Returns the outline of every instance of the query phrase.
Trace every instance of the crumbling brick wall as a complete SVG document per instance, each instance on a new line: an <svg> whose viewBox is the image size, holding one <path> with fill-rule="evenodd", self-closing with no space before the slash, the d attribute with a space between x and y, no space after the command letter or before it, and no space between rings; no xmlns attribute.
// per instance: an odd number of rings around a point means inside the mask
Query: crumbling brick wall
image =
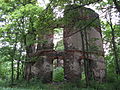
<svg viewBox="0 0 120 90"><path fill-rule="evenodd" d="M103 55L103 46L101 34L100 24L99 15L94 11L90 9L85 7L81 7L76 5L67 5L64 12L64 27L63 38L65 50L64 51L60 57L64 57L62 58L64 61L64 75L66 80L72 82L77 81L81 79L82 72L83 72L82 68L84 67L85 62L81 62L84 60L85 61L86 59L87 63L88 64L89 64L87 68L90 68L87 70L88 78L89 79L91 79L92 75L94 79L98 81L103 81L105 77L105 63ZM38 43L36 52L37 54L32 56L37 56L37 60L34 64L30 64L30 68L26 71L30 71L30 72L33 76L38 77L44 81L42 82L50 82L52 81L53 63L53 59L54 57L58 59L59 59L59 53L57 52L52 53L53 47L53 33L51 34L46 34L41 37L38 38L41 40L45 40L46 42L42 44L40 43ZM39 53L38 52L42 50L46 50L50 51L51 49L51 52L41 53Z"/></svg>
<svg viewBox="0 0 120 90"><path fill-rule="evenodd" d="M27 53L29 58L30 59L26 62L25 67L25 78L28 80L34 77L36 77L43 81L44 82L51 82L52 80L52 75L53 67L52 69L53 65L53 58L51 58L51 55L49 51L52 51L54 46L53 41L53 34L52 32L48 32L43 35L39 36L39 41L37 45L37 47L34 53L32 50L31 52ZM27 52L31 49L30 47L28 50L27 48ZM42 53L44 52L41 51L45 51L47 52ZM41 53L39 52L43 52Z"/></svg>
<svg viewBox="0 0 120 90"><path fill-rule="evenodd" d="M83 59L79 57L83 55L84 52L85 53L84 60L92 60L90 69L92 70L94 79L100 81L101 81L104 79L105 75L105 62L103 56L103 49L100 25L99 16L96 12L88 8L84 7L80 7L76 5L67 5L64 12L64 20L65 24L64 31L64 43L66 56L65 59L65 77L68 81L72 81L80 79L82 71L81 67L84 67L82 66L81 65L81 60ZM79 52L77 51L82 51L83 53Z"/></svg>

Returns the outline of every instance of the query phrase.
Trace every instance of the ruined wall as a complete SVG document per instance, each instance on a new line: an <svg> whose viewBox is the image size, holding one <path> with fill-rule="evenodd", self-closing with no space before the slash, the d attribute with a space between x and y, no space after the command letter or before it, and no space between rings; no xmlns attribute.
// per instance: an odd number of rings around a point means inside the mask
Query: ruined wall
<svg viewBox="0 0 120 90"><path fill-rule="evenodd" d="M103 49L101 33L100 25L99 16L97 13L90 9L85 7L80 7L76 5L67 5L64 12L64 34L63 38L64 44L65 49L61 56L63 57L64 63L64 76L67 81L74 82L78 81L82 78L81 77L83 71L82 68L84 67L85 70L84 64L85 66L85 62L82 62L83 60L86 61L89 69L87 69L87 74L89 75L88 79L91 79L92 76L95 80L102 81L103 81L105 76L105 64L103 54ZM41 43L38 43L36 53L43 50L47 51L47 52L43 54L43 53L38 54L36 58L36 62L32 63L28 63L26 68L26 76L32 77L30 76L32 76L40 78L43 82L50 82L52 81L53 63L53 58L51 58L53 54L52 52L53 48L53 32L49 32L51 33L46 33L39 37L39 41L41 40L45 42ZM60 53L58 51L56 54L56 51L53 57L54 57L58 58ZM32 51L28 52L28 57L29 55L29 53L33 53L33 51L31 52ZM28 50L28 51L32 49L32 48Z"/></svg>
<svg viewBox="0 0 120 90"><path fill-rule="evenodd" d="M97 13L90 9L85 7L80 7L76 5L67 5L64 12L64 20L65 24L64 33L64 43L66 55L65 60L65 66L64 64L65 70L65 77L68 81L72 81L80 79L82 70L82 69L80 68L84 66L81 66L82 61L81 63L82 58L79 57L83 56L83 53L81 52L79 52L84 50L85 52L86 53L84 58L89 58L85 60L92 60L91 63L91 67L89 67L92 72L94 73L93 75L94 79L101 81L102 81L105 76L105 64L103 56L103 49L101 33L100 25L99 16ZM90 72L89 70L88 72Z"/></svg>
<svg viewBox="0 0 120 90"><path fill-rule="evenodd" d="M45 41L43 43L39 43L37 47L37 51L44 50L48 51L42 56L38 56L38 60L37 61L32 67L32 72L35 77L39 77L43 82L51 82L52 81L52 77L53 65L53 59L51 58L50 51L52 51L54 46L53 41L53 34L52 32L48 33L44 35L43 35L41 39L43 40L41 41Z"/></svg>
<svg viewBox="0 0 120 90"><path fill-rule="evenodd" d="M31 70L32 75L36 78L36 77L41 80L43 80L41 81L47 83L52 81L52 73L53 69L52 66L53 68L52 61L49 57L45 56L40 56L37 62L34 62L36 63L32 65Z"/></svg>
<svg viewBox="0 0 120 90"><path fill-rule="evenodd" d="M52 80L52 75L53 67L52 69L53 65L53 58L51 58L51 51L52 51L54 46L53 41L53 32L48 32L38 37L38 42L37 46L36 51L31 51L31 48L30 48L27 50L29 59L27 63L26 61L25 70L25 78L28 80L34 77L39 79L46 83L47 82L51 82ZM39 52L46 50L45 51L47 52L43 52L39 54Z"/></svg>

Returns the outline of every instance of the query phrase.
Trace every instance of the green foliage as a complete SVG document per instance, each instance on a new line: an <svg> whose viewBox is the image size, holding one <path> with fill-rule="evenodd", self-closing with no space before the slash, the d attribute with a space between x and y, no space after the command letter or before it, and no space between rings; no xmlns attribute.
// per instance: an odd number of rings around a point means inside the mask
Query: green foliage
<svg viewBox="0 0 120 90"><path fill-rule="evenodd" d="M8 88L0 87L0 90L31 90L33 89L29 89L17 88ZM42 89L41 88L41 90L42 90Z"/></svg>
<svg viewBox="0 0 120 90"><path fill-rule="evenodd" d="M119 90L120 88L120 86L118 85L120 82L120 76L118 74L116 79L116 75L114 74L109 74L107 77L107 82L103 83L95 82L96 81L91 82L91 83L90 87L93 88L95 89L93 90L109 90L107 89L112 90Z"/></svg>
<svg viewBox="0 0 120 90"><path fill-rule="evenodd" d="M49 0L52 1L52 5L55 6L62 6L63 8L66 4L70 4L69 5L74 3L75 4L84 5L94 3L99 1L97 0Z"/></svg>
<svg viewBox="0 0 120 90"><path fill-rule="evenodd" d="M70 10L67 10L64 20L60 19L56 19L56 18L53 12L55 9L55 7L59 7L62 9L64 9L66 5L70 5L74 3L77 8L81 5L92 3L97 1L99 0L53 0L53 1L49 7L45 10L41 7L37 5L36 4L36 0L0 0L0 20L4 25L0 27L0 43L2 43L1 47L0 48L0 79L2 79L2 81L0 81L0 90L52 90L120 90L119 83L120 85L120 78L119 76L115 74L115 67L111 41L112 37L111 33L111 29L108 23L107 22L103 22L101 23L103 30L103 34L105 43L109 46L109 50L107 56L106 54L105 59L107 63L106 68L107 66L107 81L108 82L104 83L91 82L91 86L87 88L83 88L85 87L85 81L81 81L77 83L73 84L69 83L65 83L57 85L56 86L51 84L44 85L40 81L36 79L32 79L29 83L23 80L24 81L16 81L17 85L16 83L13 89L8 87L8 82L3 82L6 80L10 80L11 72L11 60L14 60L14 69L16 70L16 64L15 60L22 60L26 59L25 53L26 51L26 47L32 45L36 43L42 44L48 42L45 40L43 40L45 34L51 34L55 31L59 33L60 29L54 30L53 29L54 26L64 24L72 26L75 26L75 28L80 28L90 23L92 27L93 25L95 28L97 23L99 26L99 22L98 18L94 23L92 23L91 22L91 20L80 20L76 17L80 17L79 11L78 9L69 11L71 12L67 12ZM60 82L64 80L64 69L61 67L59 67L54 70L53 76L53 80L56 82ZM113 25L113 26L115 30L115 38L117 49L118 57L120 57L120 29L120 25ZM113 1L112 0L108 0L107 2L102 1L97 8L100 10L106 6L112 5ZM62 40L58 42L58 46L55 50L62 50L64 49L63 45L63 41ZM94 11L88 12L90 11L85 11L85 16L89 15L93 16L92 20L99 16L97 16L93 17L94 15L90 14ZM97 51L98 47L91 45L90 50L91 51ZM16 43L17 45L16 51L14 51L14 47ZM38 60L35 58L31 58L27 60ZM40 40L36 40L35 37L40 38ZM16 71L15 71L14 72L16 76ZM83 10L84 8L80 9ZM94 41L98 39L93 40ZM22 45L24 46L19 46Z"/></svg>
<svg viewBox="0 0 120 90"><path fill-rule="evenodd" d="M10 79L10 77L11 71L10 73L11 69L10 64L12 63L9 62L2 62L0 66L0 78L3 79L1 80ZM3 58L3 60L4 60L4 59ZM6 68L5 69L5 67L6 67Z"/></svg>
<svg viewBox="0 0 120 90"><path fill-rule="evenodd" d="M111 82L104 83L100 83L93 81L95 82L91 82L91 85L89 87L85 87L84 81L78 82L77 84L75 83L70 83L66 82L62 83L50 84L45 84L41 83L41 82L40 80L33 78L35 79L33 79L28 82L23 80L17 81L17 82L12 88L10 87L9 86L8 80L7 82L2 80L2 82L0 79L0 90L8 90L6 89L11 90L118 90L120 89L119 85L120 81L120 76L119 78Z"/></svg>
<svg viewBox="0 0 120 90"><path fill-rule="evenodd" d="M59 40L61 41L57 42L57 44L55 48L57 50L64 50L63 40Z"/></svg>
<svg viewBox="0 0 120 90"><path fill-rule="evenodd" d="M56 67L58 68L54 69L53 74L53 81L58 82L65 80L64 79L64 71L63 67Z"/></svg>
<svg viewBox="0 0 120 90"><path fill-rule="evenodd" d="M115 74L115 66L116 68L115 62L115 58L113 48L112 37L113 39L111 32L112 34L111 28L109 24L109 22L103 22L101 23L103 30L103 39L105 43L105 44L108 48L107 49L107 55L105 57L106 62L107 64L106 63L108 73L111 75ZM119 29L120 28L119 25L115 24L117 25L112 25L113 28L114 26L115 33L114 31L115 38L116 50L117 48L116 52L117 50L118 57L120 57L119 54L120 53L119 48L119 36L120 38ZM118 64L120 64L119 61Z"/></svg>

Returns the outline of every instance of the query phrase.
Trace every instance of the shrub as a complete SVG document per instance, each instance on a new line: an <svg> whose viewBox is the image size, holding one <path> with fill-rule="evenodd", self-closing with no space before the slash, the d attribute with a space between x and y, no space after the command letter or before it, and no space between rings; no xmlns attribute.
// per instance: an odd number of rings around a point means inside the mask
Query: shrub
<svg viewBox="0 0 120 90"><path fill-rule="evenodd" d="M64 71L63 67L56 67L58 68L54 69L53 74L53 81L58 82L60 82L64 80Z"/></svg>

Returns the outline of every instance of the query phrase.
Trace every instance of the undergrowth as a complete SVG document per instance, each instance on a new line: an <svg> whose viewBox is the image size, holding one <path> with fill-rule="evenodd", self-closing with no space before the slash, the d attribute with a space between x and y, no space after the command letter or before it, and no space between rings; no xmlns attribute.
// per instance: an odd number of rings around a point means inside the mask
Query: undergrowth
<svg viewBox="0 0 120 90"><path fill-rule="evenodd" d="M97 82L93 81L92 80L87 88L86 85L85 80L82 80L75 83L69 83L64 81L60 82L58 82L60 79L61 81L61 77L60 77L63 73L61 72L63 72L61 68L60 71L58 69L60 76L58 74L58 77L55 77L56 80L59 80L56 82L48 83L49 84L44 84L41 82L42 81L36 78L31 79L29 82L22 79L17 81L14 81L14 83L11 87L11 83L10 85L11 82L7 80L0 80L0 90L120 90L120 76L114 76L111 74L106 78L106 82L102 83ZM63 81L63 76L62 78ZM57 73L56 74L57 76Z"/></svg>

